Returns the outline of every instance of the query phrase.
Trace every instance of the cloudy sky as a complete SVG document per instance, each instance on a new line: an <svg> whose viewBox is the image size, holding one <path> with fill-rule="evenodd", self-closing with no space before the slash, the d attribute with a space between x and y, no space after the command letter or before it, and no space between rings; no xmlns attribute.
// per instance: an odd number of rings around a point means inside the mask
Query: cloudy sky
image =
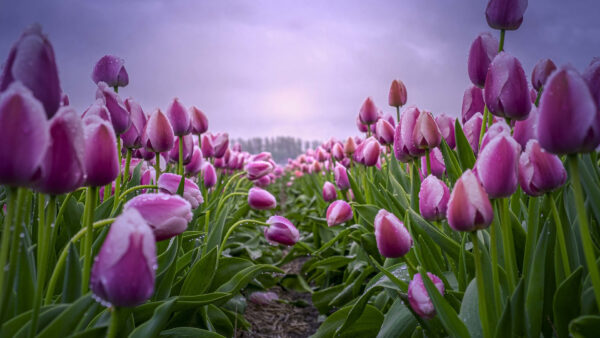
<svg viewBox="0 0 600 338"><path fill-rule="evenodd" d="M211 131L227 131L234 137L289 135L310 139L339 138L356 134L355 118L364 99L370 95L384 112L394 112L387 104L388 87L395 77L406 83L410 103L437 113L460 114L462 94L469 82L466 70L468 50L472 41L480 32L491 31L485 20L484 12L487 1L465 0L314 1L248 0L231 1L153 0L117 1L68 0L42 1L0 1L0 57L4 60L10 47L24 28L35 22L40 23L53 44L58 62L62 88L70 97L72 105L82 111L94 100L95 88L90 76L94 64L104 54L115 54L125 59L130 78L130 85L119 92L123 97L132 96L147 110L166 107L175 96L187 105L196 105L209 116ZM600 56L600 0L530 0L523 24L519 30L507 33L505 48L521 60L529 77L534 64L541 58L550 57L559 65L569 63L581 70L587 66L593 56Z"/></svg>

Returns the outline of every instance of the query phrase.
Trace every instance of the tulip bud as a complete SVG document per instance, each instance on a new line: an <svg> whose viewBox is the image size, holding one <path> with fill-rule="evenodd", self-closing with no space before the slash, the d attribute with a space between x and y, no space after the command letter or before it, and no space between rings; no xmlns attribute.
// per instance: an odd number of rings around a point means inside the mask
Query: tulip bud
<svg viewBox="0 0 600 338"><path fill-rule="evenodd" d="M533 106L527 119L520 121L516 121L514 125L513 138L520 144L523 150L525 148L529 140L533 139L537 139L537 126L538 112L537 107Z"/></svg>
<svg viewBox="0 0 600 338"><path fill-rule="evenodd" d="M415 143L415 129L417 121L421 113L419 111L414 105L405 109L402 114L399 122L396 128L394 136L394 152L397 159L402 162L409 162L415 157L422 156L425 152L425 150L418 147ZM422 132L418 135L423 136Z"/></svg>
<svg viewBox="0 0 600 338"><path fill-rule="evenodd" d="M112 122L110 114L104 103L104 99L97 99L94 103L87 108L81 116L84 121L89 116L97 116L101 118L103 120L111 124L112 126Z"/></svg>
<svg viewBox="0 0 600 338"><path fill-rule="evenodd" d="M384 145L393 144L394 138L394 129L393 125L388 122L388 121L384 119L379 119L376 124L376 134L378 141Z"/></svg>
<svg viewBox="0 0 600 338"><path fill-rule="evenodd" d="M402 222L393 214L381 208L374 220L375 235L378 249L381 255L388 258L396 258L401 257L408 253L413 243L412 237Z"/></svg>
<svg viewBox="0 0 600 338"><path fill-rule="evenodd" d="M257 187L249 188L248 195L248 203L251 208L257 210L267 210L275 208L277 204L275 197L267 191Z"/></svg>
<svg viewBox="0 0 600 338"><path fill-rule="evenodd" d="M350 220L353 218L353 214L351 206L346 202L342 200L336 200L330 204L327 210L326 215L328 226L335 226Z"/></svg>
<svg viewBox="0 0 600 338"><path fill-rule="evenodd" d="M202 158L202 154L201 150L197 147L194 147L191 158L188 164L184 167L187 174L194 176L196 176L201 170L203 162Z"/></svg>
<svg viewBox="0 0 600 338"><path fill-rule="evenodd" d="M388 101L390 106L396 107L400 107L406 104L407 98L407 91L405 86L401 80L393 80L390 88Z"/></svg>
<svg viewBox="0 0 600 338"><path fill-rule="evenodd" d="M448 201L450 197L450 193L448 188L444 182L432 175L430 175L425 178L421 184L419 195L419 210L424 219L431 221L437 221L446 218L446 213Z"/></svg>
<svg viewBox="0 0 600 338"><path fill-rule="evenodd" d="M255 180L260 178L268 174L273 170L273 166L269 162L263 161L254 161L247 164L246 169L247 174L249 180Z"/></svg>
<svg viewBox="0 0 600 338"><path fill-rule="evenodd" d="M139 212L132 210L127 210L117 217L109 230L92 267L90 279L90 286L95 298L104 304L120 307L133 307L144 303L153 293L155 281L155 271L157 267L156 248L155 240L151 229Z"/></svg>
<svg viewBox="0 0 600 338"><path fill-rule="evenodd" d="M364 147L362 151L363 153L363 161L362 161L365 166L373 166L377 163L381 151L379 142L372 137L371 137L364 142Z"/></svg>
<svg viewBox="0 0 600 338"><path fill-rule="evenodd" d="M519 183L525 193L532 196L538 196L556 189L565 183L567 176L566 171L559 157L553 154L549 153L542 149L537 140L530 140L527 144L525 151L521 155L519 159Z"/></svg>
<svg viewBox="0 0 600 338"><path fill-rule="evenodd" d="M329 202L335 200L337 197L337 192L335 186L330 182L326 181L323 186L322 193L322 194L324 201Z"/></svg>
<svg viewBox="0 0 600 338"><path fill-rule="evenodd" d="M513 56L505 52L501 52L495 57L490 65L487 75L485 83L484 97L486 105L491 113L497 116L520 120L526 119L531 109L531 102L529 96L529 89L524 71L519 61Z"/></svg>
<svg viewBox="0 0 600 338"><path fill-rule="evenodd" d="M445 140L448 145L451 149L455 149L455 133L454 124L456 120L445 114L441 114L435 117L435 121L439 129L442 136Z"/></svg>
<svg viewBox="0 0 600 338"><path fill-rule="evenodd" d="M183 163L184 165L188 164L191 160L194 148L193 143L193 135L189 134L182 137L183 141ZM170 161L177 162L179 158L179 137L174 138L174 145L169 154Z"/></svg>
<svg viewBox="0 0 600 338"><path fill-rule="evenodd" d="M420 149L431 149L439 146L441 142L441 133L431 113L430 112L422 111L416 121L413 133L413 141L416 147Z"/></svg>
<svg viewBox="0 0 600 338"><path fill-rule="evenodd" d="M190 107L191 123L191 129L192 133L197 134L201 134L205 133L208 129L208 120L205 114L199 109L194 106Z"/></svg>
<svg viewBox="0 0 600 338"><path fill-rule="evenodd" d="M367 125L374 124L379 118L378 114L378 110L374 103L369 96L364 102L360 110L359 115L360 122Z"/></svg>
<svg viewBox="0 0 600 338"><path fill-rule="evenodd" d="M336 142L332 148L332 155L337 161L341 161L344 159L345 155L343 147L340 143Z"/></svg>
<svg viewBox="0 0 600 338"><path fill-rule="evenodd" d="M202 171L203 171L203 178L204 186L207 188L211 188L216 185L217 179L217 175L215 169L213 165L209 163L206 163Z"/></svg>
<svg viewBox="0 0 600 338"><path fill-rule="evenodd" d="M172 150L174 143L174 133L170 123L166 115L161 110L157 109L150 116L142 134L142 144L148 151L155 152L166 152Z"/></svg>
<svg viewBox="0 0 600 338"><path fill-rule="evenodd" d="M597 106L600 107L600 57L595 57L582 75L588 85L590 90L596 101Z"/></svg>
<svg viewBox="0 0 600 338"><path fill-rule="evenodd" d="M444 161L443 156L439 148L433 148L429 154L431 170L431 174L438 178L442 178L442 177L446 171L446 167ZM421 173L422 177L427 176L427 156L422 156L421 159Z"/></svg>
<svg viewBox="0 0 600 338"><path fill-rule="evenodd" d="M84 128L85 142L85 161L86 185L91 186L101 186L110 183L115 180L119 173L119 169L118 156L116 146L116 138L112 126L103 120L95 116L90 116L86 121Z"/></svg>
<svg viewBox="0 0 600 338"><path fill-rule="evenodd" d="M487 194L479 181L475 175L471 170L467 169L457 181L448 201L447 214L448 223L451 228L457 231L464 231L469 232L474 230L487 228L491 223L493 219L493 210Z"/></svg>
<svg viewBox="0 0 600 338"><path fill-rule="evenodd" d="M28 185L36 171L42 162L50 141L49 128L44 108L28 89L19 82L13 82L8 89L0 94L0 184L15 186L21 186Z"/></svg>
<svg viewBox="0 0 600 338"><path fill-rule="evenodd" d="M103 99L108 110L111 116L112 125L116 134L119 135L127 130L131 124L130 115L125 106L121 98L104 82L99 82L96 94L96 99Z"/></svg>
<svg viewBox="0 0 600 338"><path fill-rule="evenodd" d="M344 144L344 151L348 157L349 156L352 155L355 151L357 146L355 141L354 138L350 137L349 136Z"/></svg>
<svg viewBox="0 0 600 338"><path fill-rule="evenodd" d="M124 206L124 212L133 209L138 211L148 224L152 230L157 241L161 241L178 235L184 232L187 228L188 223L191 221L193 216L190 203L178 195L170 195L163 193L146 193L135 197L128 201Z"/></svg>
<svg viewBox="0 0 600 338"><path fill-rule="evenodd" d="M266 239L270 244L275 245L280 244L289 246L293 246L299 239L299 232L297 229L289 220L282 216L272 216L265 222L270 225L264 229L264 234Z"/></svg>
<svg viewBox="0 0 600 338"><path fill-rule="evenodd" d="M105 82L109 87L124 87L128 85L129 81L128 74L124 66L124 59L111 55L105 55L95 64L92 76L93 83Z"/></svg>
<svg viewBox="0 0 600 338"><path fill-rule="evenodd" d="M488 69L492 60L498 52L498 47L499 43L497 39L487 32L485 33L481 33L473 42L470 48L468 60L468 72L471 82L478 87L483 88L486 80Z"/></svg>
<svg viewBox="0 0 600 338"><path fill-rule="evenodd" d="M171 124L175 136L181 136L186 135L190 133L191 125L191 117L189 112L186 108L178 99L179 98L174 98L170 104L167 109L166 114Z"/></svg>
<svg viewBox="0 0 600 338"><path fill-rule="evenodd" d="M541 97L538 121L538 139L541 146L546 150L555 154L568 154L592 151L600 144L600 114L587 84L578 72L568 67L562 67L549 77Z"/></svg>
<svg viewBox="0 0 600 338"><path fill-rule="evenodd" d="M463 127L463 131L476 157L478 155L479 147L479 140L481 129L483 122L483 117L481 113L477 113L466 122Z"/></svg>
<svg viewBox="0 0 600 338"><path fill-rule="evenodd" d="M429 319L434 317L436 313L435 308L424 285L421 274L417 272L414 276L408 287L408 295L409 303L414 312L424 319ZM445 290L442 280L434 274L427 272L427 275L439 292L443 295Z"/></svg>
<svg viewBox="0 0 600 338"><path fill-rule="evenodd" d="M317 161L321 162L325 162L329 157L329 154L321 147L317 147L317 149L315 152L316 157Z"/></svg>
<svg viewBox="0 0 600 338"><path fill-rule="evenodd" d="M528 4L528 0L489 0L486 10L486 18L488 25L492 28L500 30L515 30L519 28L523 20L523 16Z"/></svg>
<svg viewBox="0 0 600 338"><path fill-rule="evenodd" d="M143 130L146 124L147 120L146 116L141 107L140 104L135 101L131 98L127 98L124 103L127 110L130 114L131 122L130 126L125 132L121 134L121 138L123 141L123 146L130 149L134 148L138 148L142 146L141 142Z"/></svg>
<svg viewBox="0 0 600 338"><path fill-rule="evenodd" d="M335 182L338 188L343 191L349 189L350 185L346 169L345 167L338 163L334 168L334 172Z"/></svg>
<svg viewBox="0 0 600 338"><path fill-rule="evenodd" d="M249 300L254 303L261 306L268 305L279 299L278 295L274 292L254 292L249 296Z"/></svg>
<svg viewBox="0 0 600 338"><path fill-rule="evenodd" d="M557 69L556 65L549 59L541 59L534 67L531 77L531 81L533 86L535 90L539 91L545 83L550 74Z"/></svg>
<svg viewBox="0 0 600 338"><path fill-rule="evenodd" d="M466 123L469 119L477 113L483 114L484 110L484 105L483 92L481 88L472 85L466 89L463 96L462 107L462 124ZM486 71L487 74L487 68Z"/></svg>
<svg viewBox="0 0 600 338"><path fill-rule="evenodd" d="M25 30L17 42L13 45L3 66L0 71L0 92L6 91L12 83L19 82L30 90L33 96L43 105L47 118L51 118L60 107L61 91L56 63L53 48L46 36L42 34L41 27L37 24Z"/></svg>
<svg viewBox="0 0 600 338"><path fill-rule="evenodd" d="M363 133L365 133L369 130L368 129L367 125L362 123L359 116L357 116L356 120L356 124L359 131Z"/></svg>
<svg viewBox="0 0 600 338"><path fill-rule="evenodd" d="M212 136L213 156L216 158L220 158L224 156L227 149L228 149L229 143L229 137L228 133L218 133L213 135Z"/></svg>
<svg viewBox="0 0 600 338"><path fill-rule="evenodd" d="M493 123L488 129L483 136L480 148L481 152L489 142L496 137L501 134L505 134L510 136L511 132L511 129L505 121L498 121L500 122Z"/></svg>
<svg viewBox="0 0 600 338"><path fill-rule="evenodd" d="M502 133L491 140L482 150L477 160L476 166L477 170L477 174L488 195L492 198L501 198L508 197L516 191L518 182L517 178L518 172L518 164L521 147L509 134Z"/></svg>
<svg viewBox="0 0 600 338"><path fill-rule="evenodd" d="M160 192L172 194L172 195L177 194L178 188L182 178L182 176L176 174L170 173L165 173L159 176L157 185L160 191ZM192 209L196 209L199 205L203 203L203 199L202 194L198 186L192 181L186 178L185 177L184 182L183 198L188 201L192 205Z"/></svg>

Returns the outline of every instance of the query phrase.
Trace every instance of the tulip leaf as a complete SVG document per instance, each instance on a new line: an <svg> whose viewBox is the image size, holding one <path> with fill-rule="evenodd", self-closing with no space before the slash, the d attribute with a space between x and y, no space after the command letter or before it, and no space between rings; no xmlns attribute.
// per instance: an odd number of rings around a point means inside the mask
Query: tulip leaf
<svg viewBox="0 0 600 338"><path fill-rule="evenodd" d="M375 337L383 322L384 318L381 312L376 308L370 305L366 305L360 317L345 330L345 332L337 337L359 337L363 338ZM328 317L322 324L312 338L318 338L333 337L337 329L346 319L352 307L348 306L337 311Z"/></svg>
<svg viewBox="0 0 600 338"><path fill-rule="evenodd" d="M178 327L171 329L162 331L160 334L160 337L170 337L177 338L184 337L207 338L223 338L225 337L217 333L197 328L193 327Z"/></svg>
<svg viewBox="0 0 600 338"><path fill-rule="evenodd" d="M73 302L81 296L81 277L82 271L77 250L73 244L69 244L68 252L65 269L61 299L63 303L69 303Z"/></svg>
<svg viewBox="0 0 600 338"><path fill-rule="evenodd" d="M103 327L96 327L87 329L83 331L81 331L69 336L69 338L101 338L106 337L107 329L109 329L105 326L101 326Z"/></svg>
<svg viewBox="0 0 600 338"><path fill-rule="evenodd" d="M415 318L411 312L403 303L401 299L397 298L392 305L386 314L385 314L383 323L378 333L377 338L410 338L417 325Z"/></svg>
<svg viewBox="0 0 600 338"><path fill-rule="evenodd" d="M472 169L475 163L476 159L472 149L466 137L460 124L458 118L455 121L455 132L456 150L458 155L458 159L461 165L463 171L467 169Z"/></svg>
<svg viewBox="0 0 600 338"><path fill-rule="evenodd" d="M580 304L582 284L583 267L579 266L566 280L564 280L560 285L554 295L553 309L554 311L554 322L558 336L561 337L567 337L569 330L569 323L580 314L581 305Z"/></svg>
<svg viewBox="0 0 600 338"><path fill-rule="evenodd" d="M446 141L442 138L440 147L444 161L445 166L446 168L446 172L452 183L456 182L461 175L462 171L455 152L451 150Z"/></svg>
<svg viewBox="0 0 600 338"><path fill-rule="evenodd" d="M29 333L31 321L31 314L32 310L29 310L18 315L3 323L0 330L0 337L17 337L19 331L24 337ZM58 316L70 305L68 304L58 304L54 305L43 306L40 310L40 313L38 321L38 328L43 328L52 320Z"/></svg>
<svg viewBox="0 0 600 338"><path fill-rule="evenodd" d="M319 268L330 271L330 270L334 270L338 269L347 265L355 260L354 256L333 256L317 261L309 266L307 269L307 273L317 268Z"/></svg>
<svg viewBox="0 0 600 338"><path fill-rule="evenodd" d="M129 336L130 338L134 338L157 337L167 324L168 321L171 314L174 310L175 298L173 298L167 301L166 301L155 309L153 316L149 320L138 326L133 331Z"/></svg>
<svg viewBox="0 0 600 338"><path fill-rule="evenodd" d="M479 315L479 306L478 293L476 279L472 279L465 291L462 301L459 314L459 318L463 321L466 327L469 332L471 337L483 337L482 327Z"/></svg>
<svg viewBox="0 0 600 338"><path fill-rule="evenodd" d="M374 227L374 220L377 213L379 212L380 208L374 205L370 204L357 204L353 203L352 205L354 210L358 215L359 216L365 220L368 225L372 228Z"/></svg>
<svg viewBox="0 0 600 338"><path fill-rule="evenodd" d="M506 337L522 337L526 335L524 310L525 294L525 279L521 278L518 283L511 297L507 300L502 314L496 328L495 337L499 338Z"/></svg>
<svg viewBox="0 0 600 338"><path fill-rule="evenodd" d="M89 293L80 298L75 302L70 305L56 317L41 331L37 337L44 338L58 337L67 332L72 332L85 313L87 309L94 301Z"/></svg>
<svg viewBox="0 0 600 338"><path fill-rule="evenodd" d="M280 273L284 273L282 270L274 266L265 264L260 264L245 268L237 273L227 282L220 286L217 290L217 292L225 292L233 294L237 293L242 288L250 282L250 280L260 273L273 272Z"/></svg>
<svg viewBox="0 0 600 338"><path fill-rule="evenodd" d="M163 264L165 265L164 270L159 265L159 269L161 269L160 274L157 274L156 278L155 289L153 300L162 300L168 298L171 294L172 287L176 272L177 268L176 264L173 264L173 260L169 261L169 259L174 253L176 254L179 249L180 241L181 240L179 236L172 239L170 244L168 250L162 254L159 258L161 258Z"/></svg>
<svg viewBox="0 0 600 338"><path fill-rule="evenodd" d="M323 289L316 291L312 294L312 300L313 304L317 309L320 313L324 314L328 312L330 308L329 304L344 288L344 284L338 284L331 287Z"/></svg>
<svg viewBox="0 0 600 338"><path fill-rule="evenodd" d="M244 269L255 265L249 260L237 257L220 257L218 265L219 267L216 271L216 273L208 290L210 291L214 291L221 286L231 280L231 279L235 274Z"/></svg>
<svg viewBox="0 0 600 338"><path fill-rule="evenodd" d="M185 180L185 176L183 175L182 175L178 186L176 194L183 197L184 191Z"/></svg>
<svg viewBox="0 0 600 338"><path fill-rule="evenodd" d="M191 269L187 274L180 293L182 295L190 295L201 294L207 290L211 283L218 265L218 261L217 248L214 248L205 255L193 265Z"/></svg>
<svg viewBox="0 0 600 338"><path fill-rule="evenodd" d="M190 309L196 309L204 305L223 301L232 295L228 293L215 292L206 294L194 296L179 296L173 297L176 301L174 307L173 312L182 311ZM141 323L146 321L152 316L155 309L166 302L162 299L161 301L149 302L136 307L133 311L133 315L136 323Z"/></svg>
<svg viewBox="0 0 600 338"><path fill-rule="evenodd" d="M366 202L365 198L363 194L363 190L361 186L360 188L358 184L354 176L354 175L349 172L348 173L348 177L351 188L354 195L354 199L357 203L361 204L365 204Z"/></svg>
<svg viewBox="0 0 600 338"><path fill-rule="evenodd" d="M335 332L334 336L339 336L347 329L357 320L359 319L363 312L369 300L374 293L379 291L384 288L380 286L375 286L364 292L355 304L351 308L342 324Z"/></svg>
<svg viewBox="0 0 600 338"><path fill-rule="evenodd" d="M585 315L577 318L570 322L569 327L569 331L573 337L577 338L596 337L600 331L600 316L592 315Z"/></svg>

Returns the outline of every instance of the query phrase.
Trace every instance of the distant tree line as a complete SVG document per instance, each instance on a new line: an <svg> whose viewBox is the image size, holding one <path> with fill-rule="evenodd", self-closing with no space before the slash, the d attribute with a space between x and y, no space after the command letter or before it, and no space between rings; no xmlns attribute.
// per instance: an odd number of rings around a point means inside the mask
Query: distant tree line
<svg viewBox="0 0 600 338"><path fill-rule="evenodd" d="M241 145L243 151L247 151L252 154L267 151L271 153L275 162L281 164L285 164L288 158L293 158L310 148L314 149L323 142L317 140L309 141L287 136L277 136L275 137L256 137L248 139L239 139L235 140Z"/></svg>

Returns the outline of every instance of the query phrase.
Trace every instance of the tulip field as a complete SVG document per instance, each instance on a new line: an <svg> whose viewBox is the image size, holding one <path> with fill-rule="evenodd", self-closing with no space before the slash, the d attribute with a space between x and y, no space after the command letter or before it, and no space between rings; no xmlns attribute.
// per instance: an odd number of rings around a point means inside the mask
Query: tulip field
<svg viewBox="0 0 600 338"><path fill-rule="evenodd" d="M386 115L370 97L348 119L357 126L356 134L340 140L332 138L284 163L276 163L269 152L249 154L225 132L210 129L210 114L175 98L164 107L145 111L136 99L120 97L119 89L130 85L125 60L113 55L101 56L90 73L97 90L86 111L76 111L61 88L52 43L38 24L24 30L5 57L0 76L0 337L489 337L600 337L600 57L582 71L544 58L528 71L504 44L519 31L528 0L490 0L484 14L491 31L478 34L468 50L468 77L472 83L464 92L462 111L457 118L406 104L409 88L400 80L391 81Z"/></svg>

